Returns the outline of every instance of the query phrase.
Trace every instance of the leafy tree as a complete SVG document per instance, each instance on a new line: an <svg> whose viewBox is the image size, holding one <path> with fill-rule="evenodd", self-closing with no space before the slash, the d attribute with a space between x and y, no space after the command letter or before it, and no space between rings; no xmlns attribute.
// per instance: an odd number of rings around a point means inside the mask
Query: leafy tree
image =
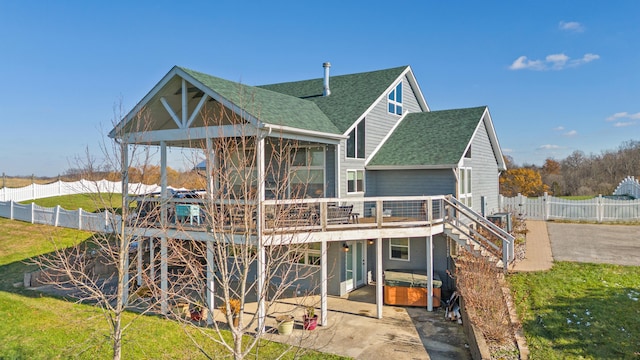
<svg viewBox="0 0 640 360"><path fill-rule="evenodd" d="M516 168L505 171L500 178L500 191L502 195L510 197L520 194L527 196L540 196L549 189L544 183L543 185L541 174L537 170L530 168Z"/></svg>

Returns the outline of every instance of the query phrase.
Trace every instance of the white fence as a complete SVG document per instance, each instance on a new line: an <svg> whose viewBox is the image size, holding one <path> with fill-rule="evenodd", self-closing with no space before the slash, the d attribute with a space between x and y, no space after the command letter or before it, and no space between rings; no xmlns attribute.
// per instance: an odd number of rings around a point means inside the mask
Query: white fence
<svg viewBox="0 0 640 360"><path fill-rule="evenodd" d="M122 186L121 182L112 182L104 179L97 181L82 180L74 182L68 182L58 181L53 183L41 185L35 183L25 187L19 188L10 188L4 187L0 189L0 201L11 201L20 202L28 200L58 196L86 193L122 193ZM161 189L159 185L148 185L140 183L131 183L129 186L129 194L141 194L157 192Z"/></svg>
<svg viewBox="0 0 640 360"><path fill-rule="evenodd" d="M3 187L0 191L0 217L23 221L38 224L42 224L91 231L111 232L114 226L119 226L121 216L107 212L95 213L90 213L81 209L69 211L57 206L53 208L45 208L32 203L27 205L17 203L24 201L57 196L90 193L122 193L122 182L113 182L106 180L95 181L81 180L74 182L67 182L59 181L45 185L35 184L20 188L11 188ZM130 194L145 194L159 192L162 188L158 185L148 185L140 183L132 183L128 186Z"/></svg>
<svg viewBox="0 0 640 360"><path fill-rule="evenodd" d="M603 222L612 221L635 221L640 220L640 199L630 200L625 200L613 199L600 196L592 199L584 200L571 200L554 197L545 193L544 197L530 198L520 195L516 197L507 198L500 195L500 208L506 211L514 212L523 216L528 219L549 220L566 220L589 221Z"/></svg>
<svg viewBox="0 0 640 360"><path fill-rule="evenodd" d="M57 205L55 208L48 208L42 207L33 203L27 205L17 203L13 201L0 202L0 217L23 221L37 224L41 224L97 232L111 232L115 227L119 226L121 219L120 215L114 214L108 212L92 213L87 212L81 209L75 210L66 210Z"/></svg>

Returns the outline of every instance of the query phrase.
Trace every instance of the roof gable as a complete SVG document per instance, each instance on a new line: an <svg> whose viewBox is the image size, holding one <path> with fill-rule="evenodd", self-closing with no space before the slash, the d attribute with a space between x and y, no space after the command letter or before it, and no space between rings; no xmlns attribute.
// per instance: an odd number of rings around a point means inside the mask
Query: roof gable
<svg viewBox="0 0 640 360"><path fill-rule="evenodd" d="M198 82L248 113L253 117L263 122L274 125L285 126L307 130L336 134L340 133L336 127L319 108L316 104L289 95L239 83L227 80L185 68L177 67Z"/></svg>
<svg viewBox="0 0 640 360"><path fill-rule="evenodd" d="M296 97L314 103L331 121L342 133L346 132L358 118L362 116L377 99L386 94L386 90L407 70L408 65L394 68L369 72L334 76L330 77L330 83L331 95L322 97L323 83L323 78L300 81L258 86L261 88Z"/></svg>
<svg viewBox="0 0 640 360"><path fill-rule="evenodd" d="M473 108L457 109L407 114L403 120L368 163L366 167L408 167L455 166L459 162L471 141L476 129L484 114L487 106Z"/></svg>

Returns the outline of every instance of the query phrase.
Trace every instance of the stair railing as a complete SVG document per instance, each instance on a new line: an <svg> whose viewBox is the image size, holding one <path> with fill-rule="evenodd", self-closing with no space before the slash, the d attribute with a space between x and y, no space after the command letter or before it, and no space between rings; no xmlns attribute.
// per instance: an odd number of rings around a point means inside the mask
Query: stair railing
<svg viewBox="0 0 640 360"><path fill-rule="evenodd" d="M452 196L448 196L444 199L446 210L445 222L466 235L472 240L495 255L501 257L506 271L508 264L512 262L515 258L515 251L514 246L515 240L514 236L465 205ZM482 233L479 229L486 231L489 235L494 237L501 241L501 248Z"/></svg>

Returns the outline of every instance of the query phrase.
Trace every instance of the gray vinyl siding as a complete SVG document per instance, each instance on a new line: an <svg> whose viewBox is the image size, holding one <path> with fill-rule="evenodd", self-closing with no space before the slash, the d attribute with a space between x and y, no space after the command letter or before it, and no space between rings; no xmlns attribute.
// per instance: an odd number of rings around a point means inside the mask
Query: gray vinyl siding
<svg viewBox="0 0 640 360"><path fill-rule="evenodd" d="M440 170L384 170L366 171L366 177L367 181L365 184L368 196L412 196L435 195L442 195L455 194L455 186L456 182L453 170L449 169L442 169Z"/></svg>
<svg viewBox="0 0 640 360"><path fill-rule="evenodd" d="M365 141L366 145L366 157L368 158L376 148L389 133L401 117L388 112L387 94L385 93L382 99L366 116L366 137ZM403 93L403 112L421 112L420 106L409 82L405 76L402 80L403 85L402 89Z"/></svg>
<svg viewBox="0 0 640 360"><path fill-rule="evenodd" d="M409 261L395 260L390 258L390 239L383 239L383 262L384 270L394 269L411 270L423 270L427 269L426 250L426 238L410 238L409 247Z"/></svg>
<svg viewBox="0 0 640 360"><path fill-rule="evenodd" d="M481 200L484 195L487 206L486 213L489 214L499 211L499 175L498 166L484 122L481 122L471 144L471 159L465 159L465 163L472 167L472 183L473 209L479 212L481 211Z"/></svg>

